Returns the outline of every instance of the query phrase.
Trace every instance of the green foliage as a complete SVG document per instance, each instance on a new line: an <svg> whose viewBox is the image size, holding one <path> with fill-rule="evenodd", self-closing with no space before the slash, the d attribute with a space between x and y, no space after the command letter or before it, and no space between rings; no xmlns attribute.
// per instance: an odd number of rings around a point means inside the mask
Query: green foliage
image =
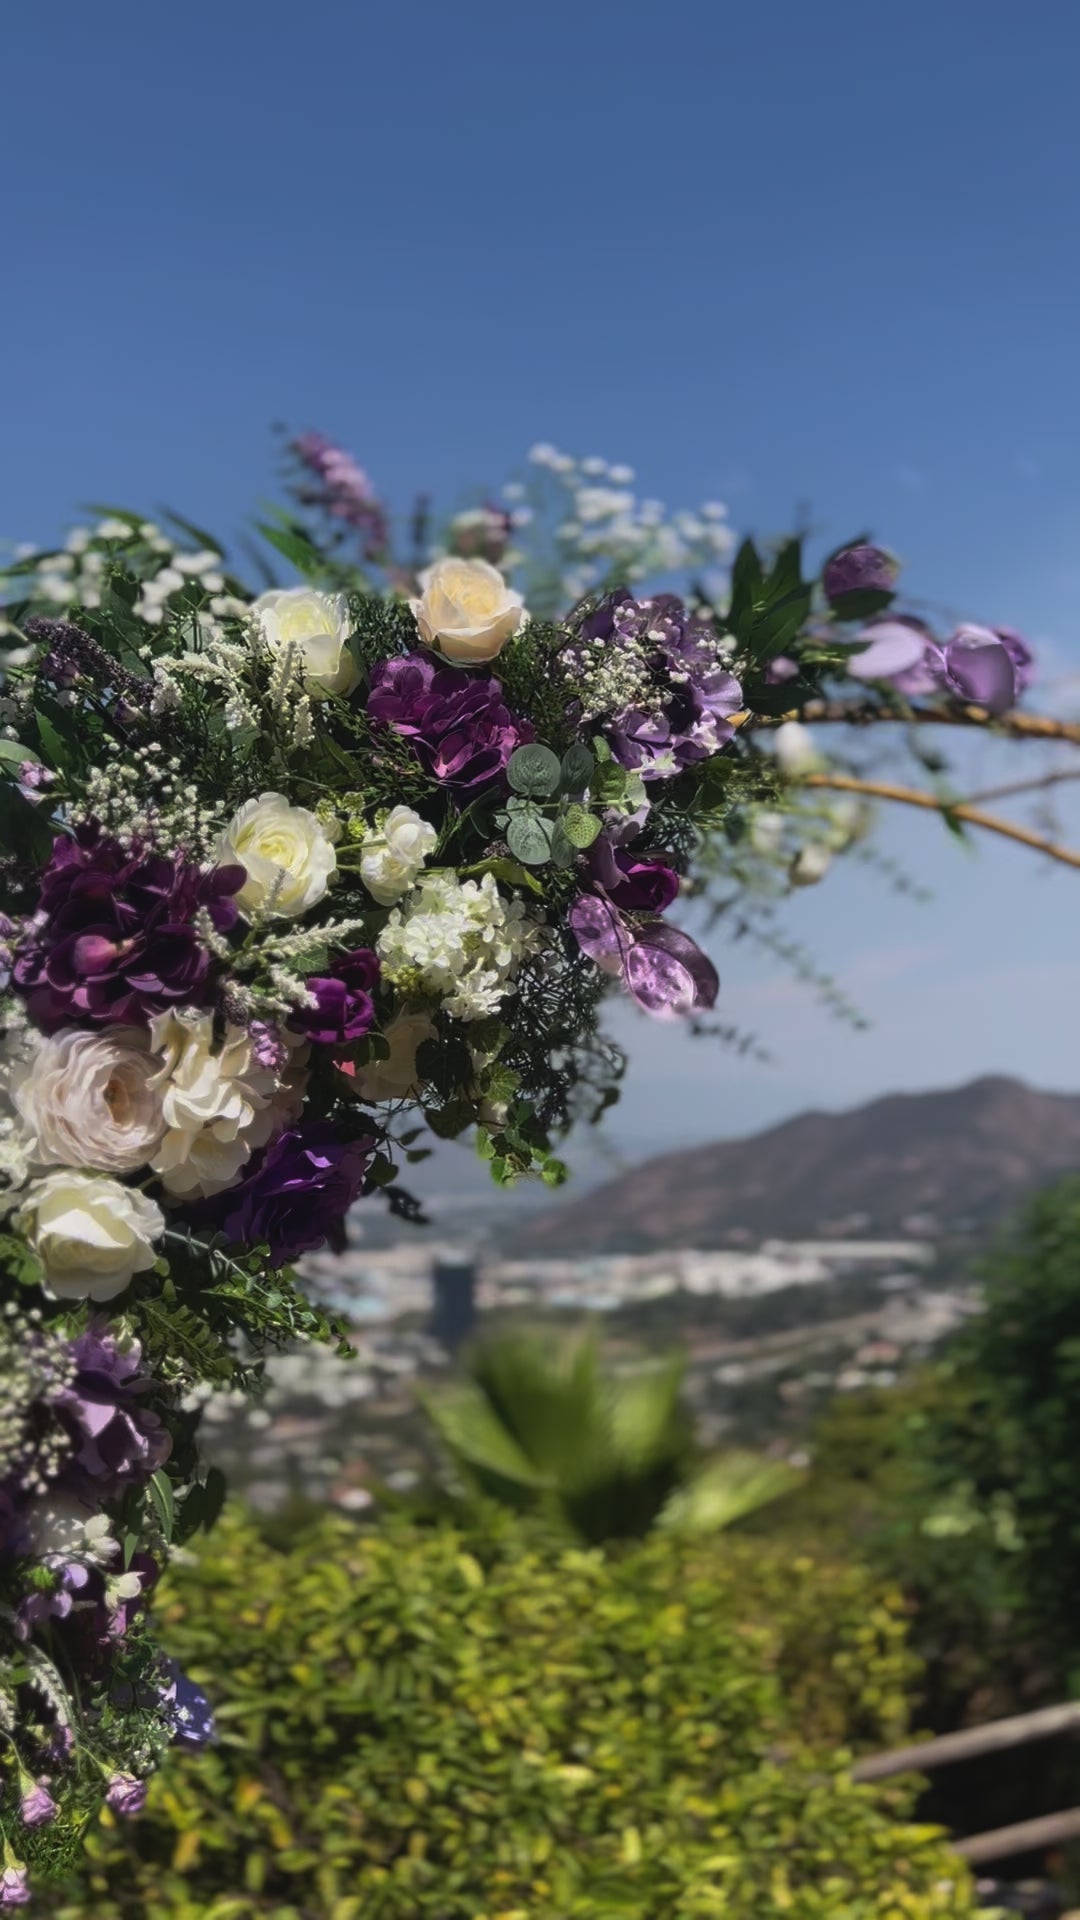
<svg viewBox="0 0 1080 1920"><path fill-rule="evenodd" d="M891 1742L904 1732L904 1692L911 1675L899 1598L856 1569L772 1551L758 1543L657 1537L616 1557L566 1547L504 1514L478 1534L392 1521L371 1534L326 1518L279 1553L235 1515L171 1578L161 1597L160 1620L170 1650L218 1695L221 1742L207 1757L175 1756L154 1784L144 1819L94 1833L80 1890L57 1902L56 1920L412 1920L601 1920L601 1916L724 1916L724 1920L958 1920L975 1912L967 1875L933 1829L909 1824L909 1787L854 1788L846 1748Z"/></svg>
<svg viewBox="0 0 1080 1920"><path fill-rule="evenodd" d="M697 1457L691 1420L681 1398L684 1362L674 1355L617 1374L602 1367L598 1341L591 1332L556 1341L528 1332L502 1335L479 1344L470 1355L468 1377L428 1393L424 1405L469 1488L519 1509L537 1509L587 1544L644 1536L653 1525L684 1532L713 1532L791 1490L799 1478L786 1465L739 1454L703 1462Z"/></svg>

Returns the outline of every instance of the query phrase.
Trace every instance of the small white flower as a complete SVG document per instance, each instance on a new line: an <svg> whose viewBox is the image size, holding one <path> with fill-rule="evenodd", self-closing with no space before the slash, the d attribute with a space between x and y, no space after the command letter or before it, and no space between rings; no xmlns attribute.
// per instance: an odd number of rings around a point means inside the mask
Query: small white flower
<svg viewBox="0 0 1080 1920"><path fill-rule="evenodd" d="M77 527L71 531L65 542L65 549L69 554L76 555L82 554L88 545L91 537L90 530L84 527Z"/></svg>
<svg viewBox="0 0 1080 1920"><path fill-rule="evenodd" d="M65 1168L46 1175L28 1188L15 1223L42 1260L44 1288L54 1299L108 1301L124 1290L136 1274L151 1269L156 1259L154 1244L166 1227L160 1208L147 1196L109 1177Z"/></svg>
<svg viewBox="0 0 1080 1920"><path fill-rule="evenodd" d="M305 913L325 895L330 877L336 872L337 860L332 843L316 816L305 808L292 806L284 795L270 791L243 803L222 836L217 851L219 865L238 864L245 868L248 877L236 900L249 918L262 912L288 919Z"/></svg>
<svg viewBox="0 0 1080 1920"><path fill-rule="evenodd" d="M357 1068L354 1083L361 1098L376 1103L409 1098L417 1093L419 1076L416 1061L417 1051L424 1042L437 1037L435 1025L425 1013L401 1013L388 1025L384 1036L390 1048L389 1058Z"/></svg>
<svg viewBox="0 0 1080 1920"><path fill-rule="evenodd" d="M375 828L365 834L361 850L360 876L367 890L379 905L392 905L414 886L427 857L435 848L438 838L436 829L409 807L402 805L392 809Z"/></svg>
<svg viewBox="0 0 1080 1920"><path fill-rule="evenodd" d="M609 478L615 486L628 486L632 484L635 478L635 471L631 466L623 464L611 465L609 472Z"/></svg>
<svg viewBox="0 0 1080 1920"><path fill-rule="evenodd" d="M107 517L99 522L95 530L95 538L106 541L127 541L133 538L133 530L126 522L114 517Z"/></svg>
<svg viewBox="0 0 1080 1920"><path fill-rule="evenodd" d="M492 874L463 882L447 872L427 874L401 907L393 910L377 944L386 979L405 986L419 978L424 991L438 997L448 1012L464 1022L492 1015L510 992L522 960L539 947L543 935L539 926L528 919L522 901L502 899Z"/></svg>
<svg viewBox="0 0 1080 1920"><path fill-rule="evenodd" d="M607 463L603 458L596 456L591 456L583 459L581 463L582 472L590 476L598 476L607 473Z"/></svg>
<svg viewBox="0 0 1080 1920"><path fill-rule="evenodd" d="M209 549L193 553L176 552L174 564L177 570L186 575L197 577L219 571L221 555Z"/></svg>
<svg viewBox="0 0 1080 1920"><path fill-rule="evenodd" d="M45 1498L32 1503L26 1517L27 1541L31 1556L51 1566L74 1561L104 1566L118 1550L117 1543L110 1537L108 1516L85 1505L73 1495L54 1491Z"/></svg>
<svg viewBox="0 0 1080 1920"><path fill-rule="evenodd" d="M148 1036L140 1029L118 1027L95 1032L67 1029L42 1040L35 1051L13 1060L9 1083L11 1100L27 1132L27 1152L36 1165L61 1165L114 1173L132 1172L147 1164L165 1125L153 1078L160 1064L152 1053Z"/></svg>
<svg viewBox="0 0 1080 1920"><path fill-rule="evenodd" d="M267 648L276 658L291 648L303 675L306 690L313 696L346 695L356 686L361 675L347 643L350 631L346 596L325 594L307 587L266 592L253 602L251 612Z"/></svg>
<svg viewBox="0 0 1080 1920"><path fill-rule="evenodd" d="M521 596L509 588L501 573L486 561L447 556L419 574L420 597L409 602L423 641L459 665L480 664L495 658L509 639L519 632L527 617Z"/></svg>

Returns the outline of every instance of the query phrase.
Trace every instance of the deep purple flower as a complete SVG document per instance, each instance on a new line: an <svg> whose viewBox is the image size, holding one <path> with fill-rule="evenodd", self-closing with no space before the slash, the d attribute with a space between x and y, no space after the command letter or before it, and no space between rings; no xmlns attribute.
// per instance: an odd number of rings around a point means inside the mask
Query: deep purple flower
<svg viewBox="0 0 1080 1920"><path fill-rule="evenodd" d="M315 999L315 1006L298 1008L289 1024L312 1042L330 1045L343 1045L361 1038L370 1031L375 1019L373 993L378 981L380 968L377 956L371 949L357 949L339 960L327 975L309 977L304 984Z"/></svg>
<svg viewBox="0 0 1080 1920"><path fill-rule="evenodd" d="M33 1827L49 1823L55 1818L58 1810L56 1803L43 1783L38 1782L22 1793L20 1800L20 1817L24 1826Z"/></svg>
<svg viewBox="0 0 1080 1920"><path fill-rule="evenodd" d="M650 680L648 698L605 716L598 716L616 759L646 780L666 778L717 753L734 735L731 717L743 707L742 689L721 658L716 635L708 622L692 614L676 596L664 595L638 602L624 589L603 598L586 616L562 656L564 671L571 687L596 672L595 643L599 641L640 660Z"/></svg>
<svg viewBox="0 0 1080 1920"><path fill-rule="evenodd" d="M134 1817L144 1809L147 1795L147 1783L129 1772L114 1772L109 1779L106 1803L113 1812L123 1817Z"/></svg>
<svg viewBox="0 0 1080 1920"><path fill-rule="evenodd" d="M217 1226L232 1242L249 1246L266 1243L270 1250L271 1264L277 1268L322 1245L359 1195L374 1141L368 1137L344 1141L328 1121L311 1121L277 1135L238 1185L192 1209L191 1218L198 1224Z"/></svg>
<svg viewBox="0 0 1080 1920"><path fill-rule="evenodd" d="M656 856L636 855L628 848L612 844L606 834L600 834L589 851L588 864L592 877L617 908L662 913L676 898L680 885L679 877L672 867Z"/></svg>
<svg viewBox="0 0 1080 1920"><path fill-rule="evenodd" d="M244 868L235 865L206 872L184 858L124 849L93 827L82 827L72 836L58 836L42 881L39 908L16 950L12 983L25 996L31 1019L48 1033L69 1022L138 1024L174 1004L206 1003L213 957L199 939L194 920L202 907L219 933L230 930L238 915L233 895L245 884Z"/></svg>
<svg viewBox="0 0 1080 1920"><path fill-rule="evenodd" d="M489 673L464 673L456 667L439 666L428 655L417 652L381 662L373 670L366 708L370 719L390 726L408 741L433 779L459 790L476 790L499 779L516 747L533 738L531 726L516 719L507 707L501 683Z"/></svg>
<svg viewBox="0 0 1080 1920"><path fill-rule="evenodd" d="M170 1725L174 1742L183 1748L198 1749L210 1743L215 1733L215 1722L209 1702L198 1686L184 1673L173 1659L169 1658L164 1661L164 1684L158 1696L158 1704Z"/></svg>
<svg viewBox="0 0 1080 1920"><path fill-rule="evenodd" d="M942 650L944 681L949 690L965 701L984 707L992 714L1002 714L1014 705L1029 677L1032 655L1021 638L1009 630L1000 631L972 624L963 624L957 628Z"/></svg>
<svg viewBox="0 0 1080 1920"><path fill-rule="evenodd" d="M867 592L892 593L901 571L895 557L882 548L869 544L860 544L845 549L832 556L825 567L822 579L823 590L830 603L834 604L851 594Z"/></svg>
<svg viewBox="0 0 1080 1920"><path fill-rule="evenodd" d="M55 1403L75 1442L75 1452L61 1475L64 1484L80 1492L86 1481L94 1483L95 1497L113 1497L127 1486L147 1479L169 1458L171 1439L158 1416L140 1403L152 1383L141 1371L141 1351L137 1343L124 1350L104 1327L92 1324L76 1338L72 1350L77 1369L74 1382L57 1396Z"/></svg>
<svg viewBox="0 0 1080 1920"><path fill-rule="evenodd" d="M713 965L689 936L659 919L650 919L639 925L630 924L606 899L582 894L572 905L568 919L579 945L604 971L620 977L628 992L642 1009L657 1018L672 1019L714 1006L719 989L719 978Z"/></svg>

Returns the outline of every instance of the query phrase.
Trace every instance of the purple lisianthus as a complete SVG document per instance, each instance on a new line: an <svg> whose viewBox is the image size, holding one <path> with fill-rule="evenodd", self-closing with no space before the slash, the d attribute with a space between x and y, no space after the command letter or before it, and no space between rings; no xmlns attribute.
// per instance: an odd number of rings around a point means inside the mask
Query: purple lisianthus
<svg viewBox="0 0 1080 1920"><path fill-rule="evenodd" d="M722 659L717 636L708 622L692 614L676 596L663 595L639 602L622 589L604 599L587 614L563 655L563 666L569 682L587 688L603 670L603 655L607 647L621 656L621 670L636 668L639 691L619 710L597 716L617 761L646 780L667 778L717 753L734 735L731 717L743 707L742 689Z"/></svg>
<svg viewBox="0 0 1080 1920"><path fill-rule="evenodd" d="M680 885L679 877L672 867L657 856L636 855L628 848L613 844L606 834L600 834L589 851L588 866L593 879L617 908L662 913L676 898Z"/></svg>
<svg viewBox="0 0 1080 1920"><path fill-rule="evenodd" d="M197 935L196 916L204 908L217 932L228 932L238 917L234 896L245 883L245 869L234 865L207 872L180 856L168 857L143 850L127 851L93 827L82 827L72 836L58 836L42 881L39 906L16 949L11 978L35 1023L49 1033L70 1022L144 1024L151 1015L177 1004L206 1004L213 957Z"/></svg>
<svg viewBox="0 0 1080 1920"><path fill-rule="evenodd" d="M134 1817L144 1809L147 1795L147 1783L129 1772L119 1771L110 1775L105 1800L109 1808L121 1817Z"/></svg>
<svg viewBox="0 0 1080 1920"><path fill-rule="evenodd" d="M76 1367L74 1381L57 1395L55 1404L72 1437L75 1449L63 1472L62 1483L79 1491L90 1481L98 1498L115 1496L127 1486L149 1478L169 1457L171 1440L159 1417L140 1403L152 1383L141 1371L141 1350L136 1342L125 1351L105 1328L92 1324L73 1343L72 1352Z"/></svg>
<svg viewBox="0 0 1080 1920"><path fill-rule="evenodd" d="M1030 678L1032 655L1021 637L1010 630L996 630L973 624L961 624L942 649L943 678L947 689L965 701L984 707L990 714L999 715L1012 707Z"/></svg>
<svg viewBox="0 0 1080 1920"><path fill-rule="evenodd" d="M280 1133L266 1148L239 1184L191 1210L195 1224L217 1226L231 1242L247 1246L267 1244L272 1266L279 1267L322 1245L359 1195L374 1142L369 1136L344 1141L329 1122L311 1121Z"/></svg>
<svg viewBox="0 0 1080 1920"><path fill-rule="evenodd" d="M314 998L315 1005L297 1009L290 1022L293 1029L304 1034L307 1040L321 1044L343 1045L361 1038L371 1030L375 1017L373 993L378 981L380 968L377 956L371 949L356 949L338 961L327 975L309 977L304 984Z"/></svg>
<svg viewBox="0 0 1080 1920"><path fill-rule="evenodd" d="M373 670L366 705L370 719L390 726L408 742L432 778L459 791L479 789L500 779L515 748L534 737L531 725L516 718L509 710L501 684L490 672L462 673L458 668L440 666L429 656L418 652L380 662Z"/></svg>
<svg viewBox="0 0 1080 1920"><path fill-rule="evenodd" d="M899 564L893 555L873 544L857 544L833 555L826 565L822 578L823 591L831 604L842 602L846 596L858 593L892 593L899 576Z"/></svg>
<svg viewBox="0 0 1080 1920"><path fill-rule="evenodd" d="M570 908L569 923L581 949L604 971L621 978L628 992L641 1008L656 1018L673 1019L714 1006L719 989L719 978L711 962L689 936L659 919L649 919L640 924L631 924L607 900L595 895L580 895Z"/></svg>
<svg viewBox="0 0 1080 1920"><path fill-rule="evenodd" d="M20 1797L20 1817L23 1824L31 1828L50 1823L56 1816L58 1810L56 1803L46 1787L41 1781L27 1787Z"/></svg>

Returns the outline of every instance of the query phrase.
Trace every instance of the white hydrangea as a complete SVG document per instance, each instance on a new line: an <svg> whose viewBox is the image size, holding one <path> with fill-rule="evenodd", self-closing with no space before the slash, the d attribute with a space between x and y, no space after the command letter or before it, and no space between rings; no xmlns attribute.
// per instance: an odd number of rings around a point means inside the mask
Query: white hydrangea
<svg viewBox="0 0 1080 1920"><path fill-rule="evenodd" d="M513 981L524 958L539 948L543 929L528 917L521 899L506 900L499 894L493 875L462 882L447 872L427 874L402 906L393 910L377 944L385 978L403 990L438 996L447 1012L464 1022L491 1016L513 988Z"/></svg>

